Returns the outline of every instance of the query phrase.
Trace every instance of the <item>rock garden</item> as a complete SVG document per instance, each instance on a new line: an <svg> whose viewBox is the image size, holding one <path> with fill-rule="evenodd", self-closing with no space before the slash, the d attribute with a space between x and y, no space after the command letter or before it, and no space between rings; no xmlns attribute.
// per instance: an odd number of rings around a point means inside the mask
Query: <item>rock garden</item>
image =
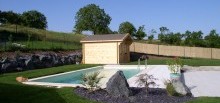
<svg viewBox="0 0 220 103"><path fill-rule="evenodd" d="M150 85L155 85L155 81L154 83L155 78L151 75L146 74L138 75L140 84L144 86L145 87L129 87L129 85L122 71L119 71L114 74L109 80L106 84L106 88L102 88L102 89L97 85L102 77L98 77L98 73L94 73L89 75L83 76L83 80L84 82L85 88L81 87L77 87L73 92L82 97L84 97L88 99L100 102L109 103L181 103L186 102L190 100L195 99L190 92L190 91L187 86L186 86L182 80L181 74L180 70L182 67L178 59L178 58L171 61L168 61L168 67L171 71L170 75L172 80L168 80L164 81L166 88L150 88Z"/></svg>

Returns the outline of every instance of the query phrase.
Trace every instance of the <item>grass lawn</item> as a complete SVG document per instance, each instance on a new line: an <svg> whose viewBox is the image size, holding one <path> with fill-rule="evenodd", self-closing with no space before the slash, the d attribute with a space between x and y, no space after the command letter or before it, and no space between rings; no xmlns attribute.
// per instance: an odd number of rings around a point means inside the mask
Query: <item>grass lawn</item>
<svg viewBox="0 0 220 103"><path fill-rule="evenodd" d="M69 71L81 69L90 67L94 66L98 66L96 65L68 65L66 66L55 67L51 68L45 69L32 70L23 72L15 73L11 73L0 75L0 102L3 103L93 103L93 101L90 101L84 98L78 96L73 93L73 88L62 88L58 89L56 88L52 88L37 86L24 85L20 83L16 82L15 78L18 76L22 76L30 78L32 78L47 75L59 73Z"/></svg>
<svg viewBox="0 0 220 103"><path fill-rule="evenodd" d="M220 60L214 59L201 59L197 58L199 59L181 59L184 65L195 66L220 66ZM150 59L146 62L150 65L158 65L158 64L162 65L166 65L167 60L170 60L168 59ZM124 64L131 65L137 65L138 63L138 61L133 61L135 62L126 63ZM145 64L144 62L146 61L141 61L141 64L143 65Z"/></svg>
<svg viewBox="0 0 220 103"><path fill-rule="evenodd" d="M73 93L73 88L53 88L38 86L23 85L23 84L16 82L15 78L18 76L22 76L30 78L32 78L47 75L65 72L75 70L82 69L94 66L98 66L96 65L87 65L83 64L81 65L71 65L56 67L46 69L42 69L26 71L22 72L14 73L9 73L0 75L0 102L3 103L96 103L93 101L91 101L84 98L80 97ZM188 102L190 103L215 103L220 102L220 98L202 97L199 98L193 101ZM157 64L155 63L163 64L163 62L161 61L149 61L149 64ZM138 62L132 62L134 64ZM198 64L200 63L195 63Z"/></svg>

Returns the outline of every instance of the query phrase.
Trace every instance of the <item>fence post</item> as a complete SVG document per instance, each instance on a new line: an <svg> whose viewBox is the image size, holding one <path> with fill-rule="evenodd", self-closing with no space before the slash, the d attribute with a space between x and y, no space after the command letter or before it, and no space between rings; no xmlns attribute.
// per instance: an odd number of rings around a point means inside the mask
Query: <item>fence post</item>
<svg viewBox="0 0 220 103"><path fill-rule="evenodd" d="M184 48L184 59L186 57L185 54L185 45Z"/></svg>
<svg viewBox="0 0 220 103"><path fill-rule="evenodd" d="M212 47L211 50L211 60L213 58L212 55L213 55L212 52Z"/></svg>
<svg viewBox="0 0 220 103"><path fill-rule="evenodd" d="M158 56L159 54L159 43L158 45Z"/></svg>

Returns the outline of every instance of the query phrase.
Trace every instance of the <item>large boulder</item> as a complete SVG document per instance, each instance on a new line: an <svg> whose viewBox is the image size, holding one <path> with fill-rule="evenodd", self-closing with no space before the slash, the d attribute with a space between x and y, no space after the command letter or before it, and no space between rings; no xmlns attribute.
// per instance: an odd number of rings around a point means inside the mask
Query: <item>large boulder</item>
<svg viewBox="0 0 220 103"><path fill-rule="evenodd" d="M66 65L69 64L68 56L63 56L61 60L65 66Z"/></svg>
<svg viewBox="0 0 220 103"><path fill-rule="evenodd" d="M20 70L25 70L26 68L26 63L25 65L26 58L22 57L18 57L17 59L16 57L17 64L18 62L18 68L22 69Z"/></svg>
<svg viewBox="0 0 220 103"><path fill-rule="evenodd" d="M54 66L59 66L63 65L62 58L61 56L57 56L57 55L53 58L54 64Z"/></svg>
<svg viewBox="0 0 220 103"><path fill-rule="evenodd" d="M107 92L112 95L115 96L125 96L127 97L132 95L132 92L129 88L129 84L128 84L126 79L122 71L117 71L109 80L106 85L107 85L106 88Z"/></svg>
<svg viewBox="0 0 220 103"><path fill-rule="evenodd" d="M25 61L25 63L28 69L35 69L44 68L44 66L41 61L40 58L40 56L38 55L34 55L36 54L33 55L28 59Z"/></svg>
<svg viewBox="0 0 220 103"><path fill-rule="evenodd" d="M68 59L68 63L71 64L75 64L75 56L69 56Z"/></svg>
<svg viewBox="0 0 220 103"><path fill-rule="evenodd" d="M40 55L40 61L43 67L53 67L54 66L53 55L51 54L47 54L43 55Z"/></svg>
<svg viewBox="0 0 220 103"><path fill-rule="evenodd" d="M1 71L5 73L8 72L19 71L18 69L17 71L18 63L15 61L12 60L8 62L4 62L2 65Z"/></svg>
<svg viewBox="0 0 220 103"><path fill-rule="evenodd" d="M2 61L0 61L4 64L5 63L9 63L10 62L9 58L5 57L7 58L2 59Z"/></svg>
<svg viewBox="0 0 220 103"><path fill-rule="evenodd" d="M27 59L25 62L25 64L28 70L29 69L31 69L29 70L34 69L34 65L31 59Z"/></svg>
<svg viewBox="0 0 220 103"><path fill-rule="evenodd" d="M182 79L174 79L176 80L172 80L172 84L176 92L182 95L187 95L191 96L192 95L189 88L180 80Z"/></svg>

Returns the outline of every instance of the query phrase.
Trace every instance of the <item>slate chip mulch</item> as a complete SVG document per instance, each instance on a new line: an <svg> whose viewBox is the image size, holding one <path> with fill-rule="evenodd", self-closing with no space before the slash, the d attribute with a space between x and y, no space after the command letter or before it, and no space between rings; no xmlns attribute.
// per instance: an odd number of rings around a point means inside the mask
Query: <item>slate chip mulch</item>
<svg viewBox="0 0 220 103"><path fill-rule="evenodd" d="M113 96L109 94L104 90L103 89L97 90L93 92L91 92L86 89L81 87L78 87L74 89L74 92L78 95L82 97L86 98L90 100L106 103L182 103L196 98L189 96L183 96L179 97L169 96L166 91L165 89L155 88L150 88L148 94L146 93L145 88L131 88L132 92L133 92L133 96L127 97L120 96L122 97Z"/></svg>

